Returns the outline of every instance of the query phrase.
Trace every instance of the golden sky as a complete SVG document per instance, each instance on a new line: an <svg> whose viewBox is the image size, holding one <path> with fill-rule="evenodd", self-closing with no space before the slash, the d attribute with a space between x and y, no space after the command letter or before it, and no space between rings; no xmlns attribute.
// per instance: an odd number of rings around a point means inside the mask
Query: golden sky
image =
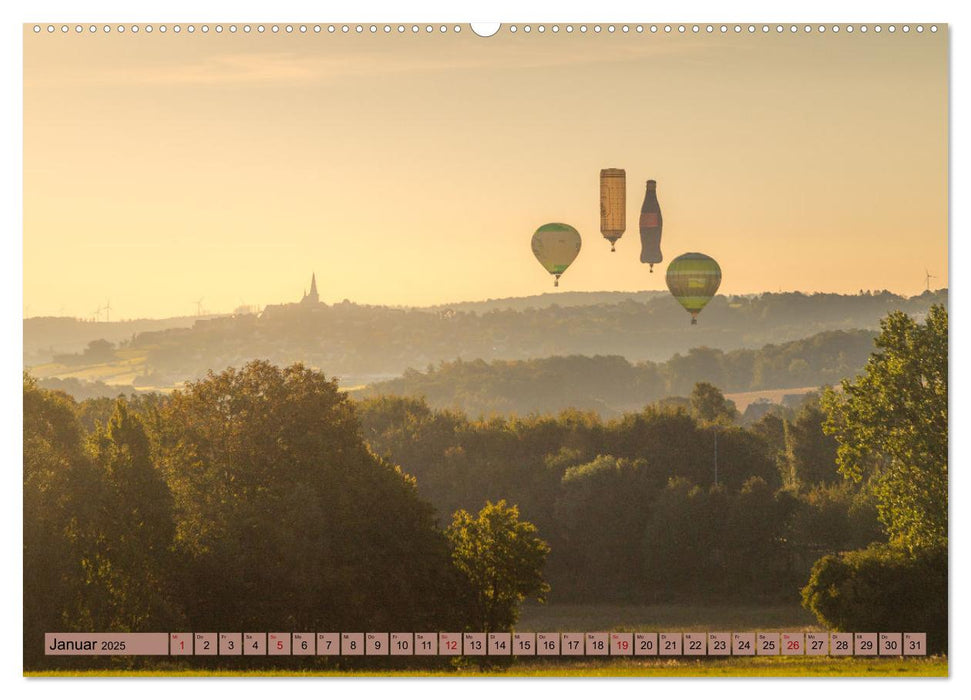
<svg viewBox="0 0 971 700"><path fill-rule="evenodd" d="M460 34L284 34L36 34L24 27L24 313L89 317L110 298L112 319L192 314L198 299L212 312L299 299L315 270L322 301L417 305L552 292L552 280L530 253L530 236L539 225L556 220L574 225L584 238L582 252L560 281L562 291L664 289L665 264L684 251L706 252L722 264L722 293L788 290L854 292L862 288L919 294L929 269L933 287L947 286L947 31L914 33L736 34L515 33L480 39L464 27ZM608 166L627 169L628 229L613 255L599 231L599 170ZM664 220L663 263L652 276L639 261L638 214L647 178L656 179Z"/></svg>

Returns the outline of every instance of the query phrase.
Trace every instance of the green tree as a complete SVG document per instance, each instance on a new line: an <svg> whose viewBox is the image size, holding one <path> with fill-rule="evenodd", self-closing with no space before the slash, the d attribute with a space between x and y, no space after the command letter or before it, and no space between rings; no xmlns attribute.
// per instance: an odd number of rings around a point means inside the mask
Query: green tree
<svg viewBox="0 0 971 700"><path fill-rule="evenodd" d="M783 590L799 582L790 569L789 545L784 536L796 505L795 499L785 490L776 491L760 477L750 477L731 500L725 519L720 525L720 536L726 550L725 576L735 582L736 589L745 589L748 595Z"/></svg>
<svg viewBox="0 0 971 700"><path fill-rule="evenodd" d="M789 483L791 479L790 468L786 443L786 435L788 431L788 422L780 415L781 411L774 410L765 414L747 428L748 432L760 439L765 446L766 454L776 465L783 483Z"/></svg>
<svg viewBox="0 0 971 700"><path fill-rule="evenodd" d="M928 651L935 653L946 652L948 639L948 551L942 547L929 547L913 553L899 546L888 544L874 544L866 549L822 557L814 566L808 583L802 590L802 603L825 626L839 631L876 632L897 629L927 632Z"/></svg>
<svg viewBox="0 0 971 700"><path fill-rule="evenodd" d="M817 398L810 398L800 408L794 420L786 426L786 451L789 464L789 473L796 483L810 486L821 483L831 483L841 480L836 461L837 441L833 436L824 432L823 425L827 415L821 408Z"/></svg>
<svg viewBox="0 0 971 700"><path fill-rule="evenodd" d="M153 631L174 629L181 617L170 574L174 563L171 558L174 530L173 499L168 487L154 462L149 441L142 422L130 409L126 401L118 399L107 425L99 428L90 440L93 457L102 470L106 493L105 530L102 547L106 558L103 572L112 597L110 628L128 631Z"/></svg>
<svg viewBox="0 0 971 700"><path fill-rule="evenodd" d="M652 602L698 596L711 589L714 582L724 583L724 576L709 576L721 555L718 540L723 530L715 525L724 521L726 496L724 486L704 490L684 478L672 478L647 509L649 516L641 537L642 573L644 584L643 598Z"/></svg>
<svg viewBox="0 0 971 700"><path fill-rule="evenodd" d="M712 383L724 386L726 377L723 351L706 347L696 347L688 350L686 354L675 353L668 361L664 367L667 378L667 393L672 394L681 394L697 383Z"/></svg>
<svg viewBox="0 0 971 700"><path fill-rule="evenodd" d="M664 486L664 482L644 459L630 459L599 455L593 461L568 468L561 480L560 495L554 507L554 526L550 532L551 553L549 564L550 578L557 576L559 583L556 590L558 599L568 596L590 599L628 599L640 586L641 553L632 543L632 533L643 532L650 513L649 505ZM576 575L580 572L610 572L610 576Z"/></svg>
<svg viewBox="0 0 971 700"><path fill-rule="evenodd" d="M822 403L828 414L824 428L838 440L837 460L842 474L856 480L872 480L881 519L893 539L912 551L921 547L947 547L948 467L948 316L944 306L934 305L923 324L904 313L895 311L881 321L881 332L875 341L878 351L871 355L862 375L842 382L842 392L826 390Z"/></svg>
<svg viewBox="0 0 971 700"><path fill-rule="evenodd" d="M38 388L35 379L25 375L23 385L23 505L24 509L23 554L23 645L25 666L36 666L44 663L43 646L44 633L54 631L84 631L107 629L108 621L104 613L109 604L99 565L104 559L100 545L105 499L104 484L99 471L84 448L83 432L77 418L73 401L63 394Z"/></svg>
<svg viewBox="0 0 971 700"><path fill-rule="evenodd" d="M885 536L881 529L872 495L865 489L861 490L851 482L845 480L836 484L818 484L798 494L799 506L794 515L789 535L795 545L809 551L816 552L816 556L865 547L874 542L885 540Z"/></svg>
<svg viewBox="0 0 971 700"><path fill-rule="evenodd" d="M509 630L518 620L520 604L529 597L544 603L549 587L543 576L543 567L549 552L549 546L536 535L535 525L520 520L517 506L507 506L503 499L495 503L488 502L476 517L463 509L454 513L452 522L446 532L452 548L452 562L467 582L464 619L468 628L483 631Z"/></svg>
<svg viewBox="0 0 971 700"><path fill-rule="evenodd" d="M695 384L690 397L692 414L699 420L708 423L715 423L725 425L730 425L735 422L738 415L734 402L728 400L718 388L708 382L699 382Z"/></svg>
<svg viewBox="0 0 971 700"><path fill-rule="evenodd" d="M176 542L183 564L187 617L196 628L223 628L226 624L263 629L281 626L306 629L391 628L417 629L449 624L455 581L446 538L435 526L433 509L417 497L414 480L372 453L362 441L354 407L334 381L299 364L284 368L253 361L240 370L230 369L178 390L162 409L161 462L175 499Z"/></svg>

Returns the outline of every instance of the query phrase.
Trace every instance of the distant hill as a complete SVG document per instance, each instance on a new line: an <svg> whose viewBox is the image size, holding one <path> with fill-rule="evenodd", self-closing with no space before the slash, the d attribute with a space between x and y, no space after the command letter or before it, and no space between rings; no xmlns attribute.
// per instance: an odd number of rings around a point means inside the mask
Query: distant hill
<svg viewBox="0 0 971 700"><path fill-rule="evenodd" d="M358 386L399 376L410 368L424 368L451 360L523 360L556 356L618 356L632 363L662 361L694 348L705 347L728 351L791 341L831 330L876 329L881 318L894 309L921 317L933 303L947 304L946 289L911 297L904 297L886 292L853 295L773 293L750 296L717 296L702 313L697 327L689 325L689 316L669 294L644 293L643 301L628 297L604 304L604 293L567 293L571 305L534 306L550 294L523 301L524 308L457 309L453 306L417 309L357 305L352 303L278 306L259 315L248 314L193 321L192 325L142 331L123 340L89 341L82 352L60 353L46 362L28 363L38 378L58 377L162 389L257 358L283 365L302 362L339 378L343 386ZM512 305L512 299L485 303ZM596 303L579 304L584 297Z"/></svg>
<svg viewBox="0 0 971 700"><path fill-rule="evenodd" d="M626 301L645 302L668 295L668 291L644 290L632 292L615 292L611 291L591 292L566 291L546 293L524 297L513 297L443 304L424 307L415 307L435 311L453 310L481 314L491 311L508 310L544 309L553 306L566 307L605 304L614 304Z"/></svg>
<svg viewBox="0 0 971 700"><path fill-rule="evenodd" d="M48 390L61 391L68 394L78 401L99 398L115 398L122 394L130 396L138 393L132 385L109 385L99 381L84 381L73 378L66 379L48 378L38 381L40 387Z"/></svg>
<svg viewBox="0 0 971 700"><path fill-rule="evenodd" d="M727 392L749 392L770 389L782 397L788 388L794 393L804 393L806 388L835 383L860 371L874 348L875 331L826 331L804 339L757 349L738 349L727 352L703 347L690 350L663 363L643 362L634 364L619 356L570 356L514 361L457 361L444 363L425 372L409 371L399 378L374 384L352 394L356 397L391 395L422 397L434 408L456 409L473 416L500 414L556 413L568 408L594 411L605 417L620 416L623 412L640 410L644 405L669 396L688 395L696 382L707 381Z"/></svg>
<svg viewBox="0 0 971 700"><path fill-rule="evenodd" d="M116 343L129 340L132 336L142 332L191 327L197 320L213 318L217 315L175 317L158 319L139 319L109 322L88 321L70 317L32 317L23 320L23 350L25 367L50 362L55 354L81 352L90 342L101 339Z"/></svg>

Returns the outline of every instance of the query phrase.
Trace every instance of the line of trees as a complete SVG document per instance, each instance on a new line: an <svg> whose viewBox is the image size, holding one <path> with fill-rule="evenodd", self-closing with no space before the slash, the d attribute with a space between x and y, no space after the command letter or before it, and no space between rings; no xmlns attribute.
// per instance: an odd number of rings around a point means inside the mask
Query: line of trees
<svg viewBox="0 0 971 700"><path fill-rule="evenodd" d="M118 347L96 337L82 353L58 353L55 362L69 366L109 363L129 373L138 359L135 386L168 387L260 357L282 366L298 360L357 385L450 359L518 360L559 355L619 355L634 362L659 361L701 345L729 350L790 341L825 331L875 328L880 318L893 308L924 315L932 303L946 303L946 289L908 298L885 292L851 295L784 293L734 297L718 296L706 307L704 322L687 333L685 312L669 294L636 300L538 308L502 308L479 313L473 310L414 309L359 305L348 302L308 307L297 305L275 307L258 316L251 313L196 321L192 327L141 332L129 339L114 339ZM797 364L780 368L786 375L806 377L802 386L841 379L844 374L828 379L813 378L812 371ZM726 383L719 376L696 376L685 386L671 386L671 393L688 392L695 381L710 381L726 390ZM25 322L25 336L35 349L41 338L33 339L35 322ZM602 298L592 293L591 303ZM765 367L772 374L779 368Z"/></svg>
<svg viewBox="0 0 971 700"><path fill-rule="evenodd" d="M458 412L431 409L422 399L386 396L363 400L358 407L364 437L372 449L416 477L419 493L444 514L488 500L512 499L551 547L547 571L552 601L587 602L620 601L641 603L680 600L717 604L727 600L795 600L816 558L883 539L871 490L842 479L836 468L836 441L823 432L818 399L810 399L797 412L772 412L748 427L737 426L734 406L712 385L698 384L687 404L664 402L607 422L595 414L568 410L556 416L501 417L473 420Z"/></svg>
<svg viewBox="0 0 971 700"><path fill-rule="evenodd" d="M359 393L363 396L394 395L424 397L435 408L455 408L471 415L549 413L569 407L594 411L605 417L614 417L669 396L687 396L697 382L711 383L728 392L807 387L831 384L862 369L869 355L876 333L869 330L827 331L802 339L755 349L722 350L699 346L660 363L648 361L633 363L620 356L567 356L522 360L454 360L423 371L407 370L401 377L376 383Z"/></svg>
<svg viewBox="0 0 971 700"><path fill-rule="evenodd" d="M836 469L836 439L823 433L823 413L817 397L810 396L798 410L778 408L746 427L737 425L738 413L715 386L700 382L685 401L663 401L607 422L595 414L571 410L559 414L473 420L458 412L434 409L421 399L385 395L352 403L362 441L386 463L398 465L415 483L418 496L433 506L438 527L447 528L451 512L479 510L484 502L514 503L552 547L546 572L552 586L551 599L591 602L607 598L642 602L679 597L714 603L729 595L748 597L751 587L738 585L756 571L775 572L760 579L762 596L791 600L817 556L882 539L872 493L861 485L846 482ZM711 576L706 584L692 588L650 578L657 567L676 570L697 546L713 551L712 568L735 559L750 573ZM759 556L743 556L744 548L725 527L725 504L737 501L745 491L747 512L764 524L757 534L764 539ZM652 551L665 543L647 534L649 526L665 531L665 520L674 528L683 516L685 539L694 527L710 530L720 542L687 539L678 546ZM104 399L82 402L78 407L78 420L90 432L109 419L115 402ZM144 416L169 412L169 400L154 394L132 400ZM657 521L657 508L681 497L686 508L669 508L665 518ZM276 459L273 444L264 448L267 464ZM179 394L175 406L185 403Z"/></svg>

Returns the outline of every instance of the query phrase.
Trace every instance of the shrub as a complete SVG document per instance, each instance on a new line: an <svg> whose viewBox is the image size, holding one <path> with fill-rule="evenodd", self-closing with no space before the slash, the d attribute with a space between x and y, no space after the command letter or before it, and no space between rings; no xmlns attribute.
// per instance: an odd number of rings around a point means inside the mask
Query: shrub
<svg viewBox="0 0 971 700"><path fill-rule="evenodd" d="M822 557L814 566L808 584L802 591L803 606L812 612L824 626L839 631L864 632L926 632L928 651L938 653L947 651L947 579L948 569L946 548L916 550L913 554L898 546L878 544L865 549Z"/></svg>

